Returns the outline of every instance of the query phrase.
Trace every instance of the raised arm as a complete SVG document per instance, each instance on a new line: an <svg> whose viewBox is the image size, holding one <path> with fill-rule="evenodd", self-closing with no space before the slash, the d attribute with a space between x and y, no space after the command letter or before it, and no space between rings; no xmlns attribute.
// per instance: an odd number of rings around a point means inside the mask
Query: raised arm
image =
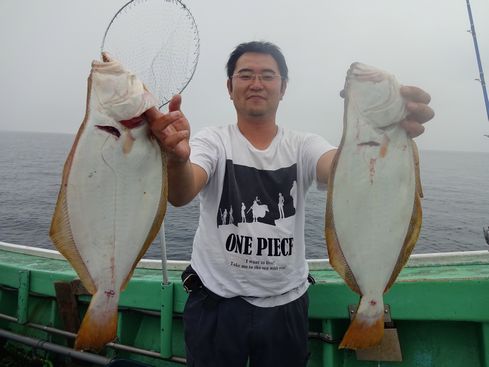
<svg viewBox="0 0 489 367"><path fill-rule="evenodd" d="M207 174L201 167L190 162L190 147L189 143L190 131L190 125L184 114L180 111L181 101L181 95L175 95L170 102L168 114L162 113L155 108L146 111L145 116L149 123L152 133L158 140L162 149L167 153L168 165L168 199L171 204L175 206L182 206L190 202L201 190L207 181Z"/></svg>

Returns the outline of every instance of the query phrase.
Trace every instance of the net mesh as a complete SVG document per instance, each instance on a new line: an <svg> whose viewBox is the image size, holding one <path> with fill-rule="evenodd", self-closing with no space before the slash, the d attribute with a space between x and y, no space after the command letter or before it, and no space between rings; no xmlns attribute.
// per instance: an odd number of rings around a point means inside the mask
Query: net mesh
<svg viewBox="0 0 489 367"><path fill-rule="evenodd" d="M123 64L125 68L135 73L148 89L160 102L160 107L168 103L172 96L183 91L192 78L199 57L199 39L197 27L193 17L190 12L179 0L135 0L128 3L114 16L107 29L102 44L102 51L108 53Z"/></svg>

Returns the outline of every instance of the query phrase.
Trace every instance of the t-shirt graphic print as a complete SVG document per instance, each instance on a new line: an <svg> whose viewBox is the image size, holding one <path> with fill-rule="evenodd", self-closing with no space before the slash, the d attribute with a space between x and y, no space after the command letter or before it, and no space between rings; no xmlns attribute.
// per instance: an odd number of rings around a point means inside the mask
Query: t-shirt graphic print
<svg viewBox="0 0 489 367"><path fill-rule="evenodd" d="M238 226L245 223L263 223L274 226L284 224L288 218L296 215L295 202L297 198L297 165L293 164L292 166L271 171L258 169L234 164L231 160L227 160L222 192L216 221L218 226L227 225L233 225Z"/></svg>

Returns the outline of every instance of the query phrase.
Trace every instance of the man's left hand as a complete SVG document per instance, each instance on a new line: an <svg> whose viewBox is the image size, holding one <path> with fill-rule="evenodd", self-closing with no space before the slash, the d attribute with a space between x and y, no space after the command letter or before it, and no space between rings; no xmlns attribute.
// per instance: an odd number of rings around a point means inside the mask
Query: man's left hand
<svg viewBox="0 0 489 367"><path fill-rule="evenodd" d="M425 128L424 128L423 124L434 117L434 112L428 105L431 99L430 95L420 88L412 86L402 86L400 90L401 94L406 101L406 107L408 114L405 119L401 121L401 125L406 131L411 138L417 137L423 133Z"/></svg>

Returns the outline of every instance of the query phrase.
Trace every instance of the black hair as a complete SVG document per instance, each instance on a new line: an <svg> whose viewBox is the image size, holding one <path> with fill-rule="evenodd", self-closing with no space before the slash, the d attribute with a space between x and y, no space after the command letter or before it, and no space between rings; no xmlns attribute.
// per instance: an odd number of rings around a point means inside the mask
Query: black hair
<svg viewBox="0 0 489 367"><path fill-rule="evenodd" d="M285 58L281 51L279 47L274 44L270 42L258 41L250 41L252 42L242 43L237 46L230 55L228 61L226 65L227 75L230 80L234 73L238 59L245 53L251 52L271 55L277 63L283 81L288 81L288 68L286 63Z"/></svg>

